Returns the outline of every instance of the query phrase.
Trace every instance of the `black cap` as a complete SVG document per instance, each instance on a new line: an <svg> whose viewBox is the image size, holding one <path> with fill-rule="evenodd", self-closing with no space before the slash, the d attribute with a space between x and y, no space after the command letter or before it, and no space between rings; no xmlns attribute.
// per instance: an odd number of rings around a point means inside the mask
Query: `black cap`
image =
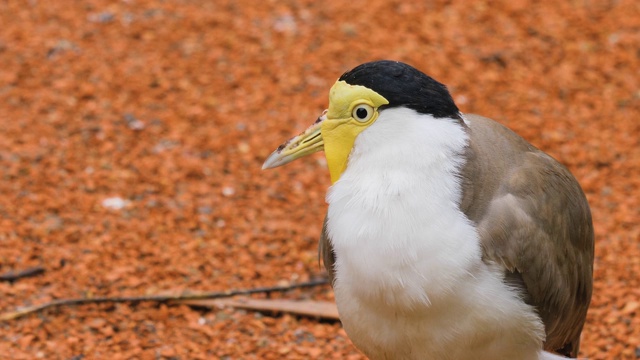
<svg viewBox="0 0 640 360"><path fill-rule="evenodd" d="M382 107L406 107L424 114L429 114L437 118L446 118L461 119L459 111L445 85L442 84L413 67L407 64L396 61L382 60L362 64L342 75L339 80L352 85L361 85L375 91L388 100L389 104Z"/></svg>

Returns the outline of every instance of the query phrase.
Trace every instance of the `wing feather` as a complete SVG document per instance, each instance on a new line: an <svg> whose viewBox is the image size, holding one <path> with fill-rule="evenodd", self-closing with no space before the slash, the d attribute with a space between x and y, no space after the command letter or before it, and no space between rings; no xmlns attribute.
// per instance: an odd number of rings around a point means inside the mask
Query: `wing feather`
<svg viewBox="0 0 640 360"><path fill-rule="evenodd" d="M546 335L545 349L569 356L576 356L579 349L579 339L591 298L593 265L594 237L590 210L585 196L577 182L567 169L552 158L530 145L516 134L489 119L468 115L470 142L467 155L475 160L467 164L462 172L463 191L462 208L469 218L477 224L483 250L483 261L504 265L506 281L521 289L524 299L536 308L545 325Z"/></svg>
<svg viewBox="0 0 640 360"><path fill-rule="evenodd" d="M329 280L333 285L334 276L334 272L335 254L332 247L331 243L329 239L327 228L327 214L325 217L319 242L319 252L318 256L323 262L329 276Z"/></svg>

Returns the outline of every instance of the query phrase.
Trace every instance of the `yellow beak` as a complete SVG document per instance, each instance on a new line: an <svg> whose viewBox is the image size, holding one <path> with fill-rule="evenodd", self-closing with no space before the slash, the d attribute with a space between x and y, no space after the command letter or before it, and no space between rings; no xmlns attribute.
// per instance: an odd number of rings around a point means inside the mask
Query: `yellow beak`
<svg viewBox="0 0 640 360"><path fill-rule="evenodd" d="M321 132L321 124L327 118L325 110L321 116L310 127L300 134L288 140L281 145L267 158L262 167L263 170L273 168L284 165L299 158L324 150L324 144Z"/></svg>

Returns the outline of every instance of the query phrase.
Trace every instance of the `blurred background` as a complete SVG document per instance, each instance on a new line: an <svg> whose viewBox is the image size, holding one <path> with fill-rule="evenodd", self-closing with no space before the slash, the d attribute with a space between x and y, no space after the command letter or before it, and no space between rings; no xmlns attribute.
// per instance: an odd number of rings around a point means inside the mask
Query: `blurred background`
<svg viewBox="0 0 640 360"><path fill-rule="evenodd" d="M447 85L462 112L482 114L503 123L568 166L582 184L592 207L596 233L595 290L582 341L582 356L594 359L640 359L640 1L630 0L525 1L323 1L147 0L39 1L0 1L0 273L41 266L43 274L14 282L0 281L0 313L61 298L207 291L284 284L309 280L321 274L316 247L326 206L323 198L330 181L321 153L272 171L260 171L261 163L280 143L308 127L326 106L329 87L345 71L361 63L382 58L408 62ZM0 324L0 357L10 359L363 359L337 323L287 315L269 316L247 311L215 310L141 303L64 307ZM333 300L327 286L288 293L282 297Z"/></svg>

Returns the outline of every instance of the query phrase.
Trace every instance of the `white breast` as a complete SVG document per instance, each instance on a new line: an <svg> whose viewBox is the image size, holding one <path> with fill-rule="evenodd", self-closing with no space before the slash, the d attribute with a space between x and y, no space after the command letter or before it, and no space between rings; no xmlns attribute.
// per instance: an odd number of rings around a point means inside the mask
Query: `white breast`
<svg viewBox="0 0 640 360"><path fill-rule="evenodd" d="M463 162L463 152L468 140L463 127L449 119L435 119L404 108L383 110L376 122L358 136L346 170L328 192L328 231L336 256L335 296L345 329L356 346L372 359L537 359L541 352L544 330L539 316L502 282L502 268L488 266L481 261L481 249L475 227L457 207L462 193L457 173Z"/></svg>

